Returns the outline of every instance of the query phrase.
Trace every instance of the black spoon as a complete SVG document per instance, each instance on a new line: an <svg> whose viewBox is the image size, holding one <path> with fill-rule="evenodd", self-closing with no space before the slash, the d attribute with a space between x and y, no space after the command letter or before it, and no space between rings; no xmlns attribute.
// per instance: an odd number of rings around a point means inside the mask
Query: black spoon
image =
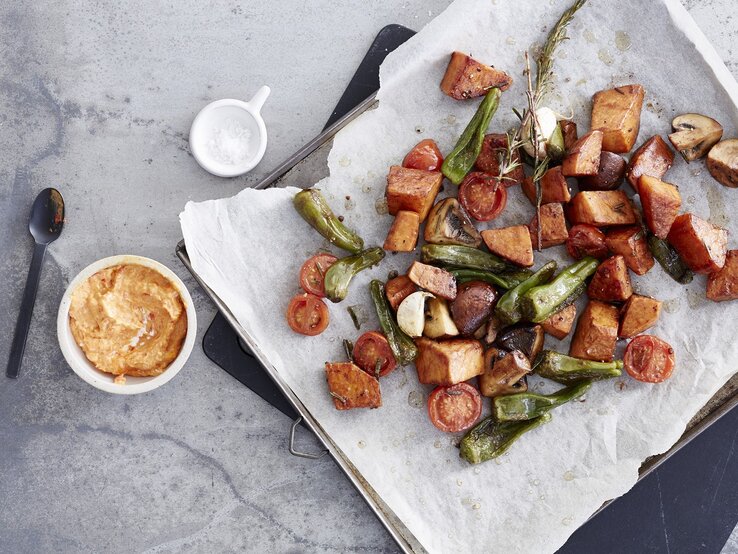
<svg viewBox="0 0 738 554"><path fill-rule="evenodd" d="M23 296L7 367L7 376L11 378L17 378L19 374L32 315L39 282L41 274L42 264L47 246L60 236L64 221L64 203L61 195L55 188L47 188L40 192L36 198L32 207L29 225L29 230L35 241L33 256Z"/></svg>

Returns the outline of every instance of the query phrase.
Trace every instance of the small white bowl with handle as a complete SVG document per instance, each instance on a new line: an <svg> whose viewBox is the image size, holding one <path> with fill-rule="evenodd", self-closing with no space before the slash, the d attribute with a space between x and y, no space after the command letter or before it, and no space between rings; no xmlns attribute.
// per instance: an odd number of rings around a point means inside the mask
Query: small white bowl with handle
<svg viewBox="0 0 738 554"><path fill-rule="evenodd" d="M248 102L235 99L224 99L213 102L204 107L194 119L190 130L189 141L191 151L198 164L212 174L222 177L233 177L245 174L256 166L261 160L267 147L267 133L265 124L260 112L271 91L268 86L262 86Z"/></svg>

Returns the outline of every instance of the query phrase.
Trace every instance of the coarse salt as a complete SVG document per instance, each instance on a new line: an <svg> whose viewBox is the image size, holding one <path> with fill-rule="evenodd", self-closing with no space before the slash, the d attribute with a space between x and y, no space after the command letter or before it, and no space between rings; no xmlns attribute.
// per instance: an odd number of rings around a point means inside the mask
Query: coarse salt
<svg viewBox="0 0 738 554"><path fill-rule="evenodd" d="M238 121L234 119L226 119L221 127L217 127L213 129L211 138L207 144L210 153L214 160L225 165L236 165L241 163L248 159L252 156L251 141L251 132Z"/></svg>

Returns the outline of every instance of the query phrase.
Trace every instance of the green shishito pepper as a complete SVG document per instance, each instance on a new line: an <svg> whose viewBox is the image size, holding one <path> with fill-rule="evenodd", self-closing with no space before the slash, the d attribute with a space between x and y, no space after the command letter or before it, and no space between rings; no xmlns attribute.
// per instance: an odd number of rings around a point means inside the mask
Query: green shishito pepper
<svg viewBox="0 0 738 554"><path fill-rule="evenodd" d="M325 274L324 280L326 297L333 302L340 302L347 296L349 284L353 277L361 271L377 264L385 257L385 252L382 248L376 247L365 250L358 254L342 258L331 265Z"/></svg>
<svg viewBox="0 0 738 554"><path fill-rule="evenodd" d="M501 296L496 305L495 309L495 313L500 320L504 325L512 325L522 320L523 316L521 309L521 297L531 289L548 283L557 269L557 265L555 261L549 261L536 272L527 279Z"/></svg>
<svg viewBox="0 0 738 554"><path fill-rule="evenodd" d="M538 323L545 320L553 314L575 301L586 289L586 279L596 271L599 262L594 258L588 256L562 270L550 283L538 286L532 288L521 297L520 307L524 318L528 321Z"/></svg>
<svg viewBox="0 0 738 554"><path fill-rule="evenodd" d="M480 270L452 267L446 267L447 271L456 277L458 285L470 281L482 281L499 287L503 289L508 290L517 286L531 275L530 271L522 269L517 271L513 271L500 273L493 273Z"/></svg>
<svg viewBox="0 0 738 554"><path fill-rule="evenodd" d="M674 248L665 240L661 239L649 232L647 242L650 250L655 258L670 277L680 284L689 284L693 279L693 273L686 265Z"/></svg>
<svg viewBox="0 0 738 554"><path fill-rule="evenodd" d="M583 381L574 385L567 387L549 395L545 395L529 392L525 392L495 397L492 401L494 418L499 422L508 421L524 421L539 417L557 407L581 396L591 387L591 381Z"/></svg>
<svg viewBox="0 0 738 554"><path fill-rule="evenodd" d="M472 464L476 464L493 459L503 454L524 433L550 421L552 417L550 413L545 413L539 417L525 421L511 421L501 422L495 421L494 416L488 416L468 432L460 442L460 456Z"/></svg>
<svg viewBox="0 0 738 554"><path fill-rule="evenodd" d="M451 266L456 268L471 269L499 273L512 270L515 267L505 262L500 258L494 255L472 247L457 245L439 245L427 244L421 247L421 258L422 262L431 264Z"/></svg>
<svg viewBox="0 0 738 554"><path fill-rule="evenodd" d="M334 214L319 190L313 189L299 191L294 197L293 203L296 210L303 218L307 222L332 244L353 254L359 254L364 248L364 241L359 235L345 226Z"/></svg>
<svg viewBox="0 0 738 554"><path fill-rule="evenodd" d="M576 358L549 350L544 350L539 356L533 368L533 372L541 376L563 384L568 385L585 380L602 380L617 377L622 374L623 360L616 360L612 362L600 362Z"/></svg>
<svg viewBox="0 0 738 554"><path fill-rule="evenodd" d="M400 365L406 365L414 360L418 356L418 351L417 347L411 338L400 329L393 316L385 294L384 284L378 280L372 280L370 284L370 292L377 314L380 326L388 342L396 361Z"/></svg>
<svg viewBox="0 0 738 554"><path fill-rule="evenodd" d="M453 150L445 159L441 168L442 174L453 183L459 185L472 168L481 150L484 137L491 120L497 110L501 93L500 88L492 88L486 95L473 117L461 135Z"/></svg>

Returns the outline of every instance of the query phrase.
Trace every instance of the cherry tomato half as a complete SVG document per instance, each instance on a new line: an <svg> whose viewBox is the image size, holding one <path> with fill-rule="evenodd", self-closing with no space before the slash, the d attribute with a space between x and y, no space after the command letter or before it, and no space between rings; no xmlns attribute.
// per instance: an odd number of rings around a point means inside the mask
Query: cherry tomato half
<svg viewBox="0 0 738 554"><path fill-rule="evenodd" d="M569 255L578 260L586 256L592 256L598 259L603 259L608 256L609 250L606 245L604 233L596 227L588 224L578 224L571 227L569 231L569 236L566 242L566 247Z"/></svg>
<svg viewBox="0 0 738 554"><path fill-rule="evenodd" d="M376 377L382 377L394 370L396 366L396 362L386 337L378 331L370 331L361 335L354 345L353 352L353 360L356 365L369 374ZM379 371L378 375L376 374L377 364L379 362Z"/></svg>
<svg viewBox="0 0 738 554"><path fill-rule="evenodd" d="M329 323L329 315L328 308L320 298L312 294L305 293L294 296L289 304L287 312L287 321L292 330L298 333L309 336L314 336L323 332L327 327Z"/></svg>
<svg viewBox="0 0 738 554"><path fill-rule="evenodd" d="M478 221L488 221L497 217L505 208L507 201L507 190L505 186L501 186L495 176L481 172L471 172L465 178L460 186L458 197L459 201L470 215Z"/></svg>
<svg viewBox="0 0 738 554"><path fill-rule="evenodd" d="M402 163L402 167L430 171L439 171L443 162L443 157L439 149L434 140L430 139L424 139L415 146L405 157Z"/></svg>
<svg viewBox="0 0 738 554"><path fill-rule="evenodd" d="M668 379L671 375L675 365L675 356L673 348L666 342L656 337L649 335L641 335L634 338L627 346L624 357L624 366L629 375L639 381L650 383L658 383Z"/></svg>
<svg viewBox="0 0 738 554"><path fill-rule="evenodd" d="M445 432L459 432L464 431L472 427L480 417L482 408L481 395L477 389L465 382L450 386L439 386L431 392L428 401L429 416L434 426Z"/></svg>
<svg viewBox="0 0 738 554"><path fill-rule="evenodd" d="M305 292L321 297L325 297L324 282L325 273L331 265L336 262L338 258L328 253L320 253L309 258L302 266L300 272L300 284Z"/></svg>

